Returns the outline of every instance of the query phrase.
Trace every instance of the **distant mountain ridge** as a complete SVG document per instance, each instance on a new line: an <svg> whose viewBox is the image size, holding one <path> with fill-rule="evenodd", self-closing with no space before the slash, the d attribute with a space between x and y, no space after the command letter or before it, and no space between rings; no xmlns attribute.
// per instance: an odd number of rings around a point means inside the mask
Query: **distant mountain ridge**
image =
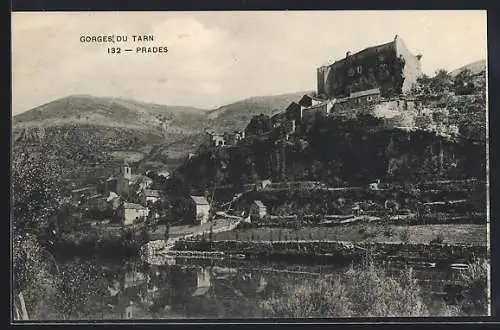
<svg viewBox="0 0 500 330"><path fill-rule="evenodd" d="M18 128L25 127L46 127L73 124L81 124L114 127L122 127L143 130L153 133L162 134L162 132L188 134L201 132L208 127L218 130L224 130L243 129L253 116L262 113L271 115L282 110L291 102L299 98L309 91L270 96L263 96L253 97L226 105L212 110L208 110L184 106L171 106L148 103L120 98L102 97L96 97L88 95L74 95L55 100L17 115L13 117L13 126Z"/></svg>
<svg viewBox="0 0 500 330"><path fill-rule="evenodd" d="M255 97L234 103L212 110L181 106L170 106L154 104L120 98L100 97L85 95L77 95L61 98L14 116L12 121L14 150L28 144L35 152L43 148L51 153L59 154L60 150L86 150L89 146L94 151L86 153L86 158L93 159L96 153L104 154L117 150L125 150L137 152L145 156L144 161L160 164L164 164L195 151L203 138L203 131L207 128L221 132L239 129L244 129L253 116L262 113L268 114L282 111L290 102L295 101L306 92L300 92L282 95Z"/></svg>
<svg viewBox="0 0 500 330"><path fill-rule="evenodd" d="M485 59L483 59L478 61L470 63L459 68L451 72L451 75L454 76L458 75L461 72L467 69L469 69L473 74L477 74L481 72L486 70L486 68L487 64Z"/></svg>

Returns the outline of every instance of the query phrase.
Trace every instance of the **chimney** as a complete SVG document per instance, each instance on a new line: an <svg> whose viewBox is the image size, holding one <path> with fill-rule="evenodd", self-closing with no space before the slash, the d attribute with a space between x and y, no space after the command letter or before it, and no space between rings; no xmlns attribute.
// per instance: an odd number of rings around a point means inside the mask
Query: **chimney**
<svg viewBox="0 0 500 330"><path fill-rule="evenodd" d="M423 56L422 54L417 54L416 58L420 61Z"/></svg>
<svg viewBox="0 0 500 330"><path fill-rule="evenodd" d="M346 53L346 58L348 58L351 54L350 50L349 52L348 50Z"/></svg>
<svg viewBox="0 0 500 330"><path fill-rule="evenodd" d="M396 34L394 38L394 41L398 39L399 36Z"/></svg>

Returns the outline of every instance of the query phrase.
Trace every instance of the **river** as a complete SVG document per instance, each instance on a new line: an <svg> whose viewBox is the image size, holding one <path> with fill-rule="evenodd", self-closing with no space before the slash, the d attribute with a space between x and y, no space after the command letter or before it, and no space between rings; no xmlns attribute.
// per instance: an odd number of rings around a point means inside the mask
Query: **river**
<svg viewBox="0 0 500 330"><path fill-rule="evenodd" d="M101 287L100 293L90 292L89 285L71 279L75 285L80 287L80 293L86 299L74 298L72 302L73 319L102 319L106 320L127 319L194 319L213 318L234 319L263 317L257 305L263 301L286 294L286 285L300 284L306 279L328 274L345 274L347 265L297 265L273 263L259 263L236 260L219 261L213 260L171 259L168 265L157 266L146 264L138 260L118 262L95 259L91 261L73 260L58 261L62 270L69 265L86 263L92 266L99 279L92 280L93 284L99 282ZM419 269L415 267L415 276L419 281L427 304L431 306L435 303L439 304L443 298L436 293L442 292L446 283L456 282L458 271L449 269ZM402 269L401 265L388 264L384 266L388 273L392 274Z"/></svg>

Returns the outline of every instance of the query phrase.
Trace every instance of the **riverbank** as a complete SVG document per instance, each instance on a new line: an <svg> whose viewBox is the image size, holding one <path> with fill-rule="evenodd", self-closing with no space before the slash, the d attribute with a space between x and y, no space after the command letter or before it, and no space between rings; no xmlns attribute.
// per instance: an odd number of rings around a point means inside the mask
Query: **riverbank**
<svg viewBox="0 0 500 330"><path fill-rule="evenodd" d="M489 259L487 247L478 245L440 244L426 244L363 242L356 243L341 241L320 241L314 240L280 241L243 241L229 240L221 241L191 240L180 240L174 244L173 249L180 251L216 251L231 255L244 254L245 259L266 260L307 263L316 262L332 263L337 262L347 262L355 260L361 260L367 256L382 260L420 262L427 262L442 265L449 265L455 263L470 263L478 258Z"/></svg>
<svg viewBox="0 0 500 330"><path fill-rule="evenodd" d="M235 240L248 241L273 241L316 240L361 242L398 243L425 244L437 239L441 239L442 243L455 244L481 245L486 246L487 242L487 225L467 224L415 225L403 225L368 223L361 224L347 224L330 227L318 226L308 226L297 229L287 228L271 228L267 227L251 228L239 228L235 230L221 233L214 234L213 241Z"/></svg>

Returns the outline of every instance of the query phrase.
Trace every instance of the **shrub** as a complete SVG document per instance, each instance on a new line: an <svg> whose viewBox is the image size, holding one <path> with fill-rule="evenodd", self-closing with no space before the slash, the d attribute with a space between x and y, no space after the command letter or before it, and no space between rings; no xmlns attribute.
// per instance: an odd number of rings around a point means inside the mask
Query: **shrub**
<svg viewBox="0 0 500 330"><path fill-rule="evenodd" d="M297 318L362 317L414 317L427 316L429 312L423 302L420 289L411 269L402 270L398 275L390 276L383 270L375 266L372 261L367 264L355 267L352 266L342 274L323 276L318 279L302 281L298 284L286 284L282 295L265 300L260 305L263 315L270 317Z"/></svg>
<svg viewBox="0 0 500 330"><path fill-rule="evenodd" d="M473 263L469 264L467 269L460 273L460 277L464 284L466 291L466 297L460 306L464 314L469 315L485 315L487 312L489 303L488 298L488 284L489 262L485 260L476 259Z"/></svg>
<svg viewBox="0 0 500 330"><path fill-rule="evenodd" d="M409 230L407 229L406 229L402 231L400 235L400 238L403 243L407 243L409 242L410 234Z"/></svg>
<svg viewBox="0 0 500 330"><path fill-rule="evenodd" d="M388 227L384 228L384 236L386 237L390 237L394 236L394 229L392 227L386 226Z"/></svg>
<svg viewBox="0 0 500 330"><path fill-rule="evenodd" d="M444 237L442 233L438 233L440 234L437 234L435 238L431 240L430 244L442 244L444 241Z"/></svg>

